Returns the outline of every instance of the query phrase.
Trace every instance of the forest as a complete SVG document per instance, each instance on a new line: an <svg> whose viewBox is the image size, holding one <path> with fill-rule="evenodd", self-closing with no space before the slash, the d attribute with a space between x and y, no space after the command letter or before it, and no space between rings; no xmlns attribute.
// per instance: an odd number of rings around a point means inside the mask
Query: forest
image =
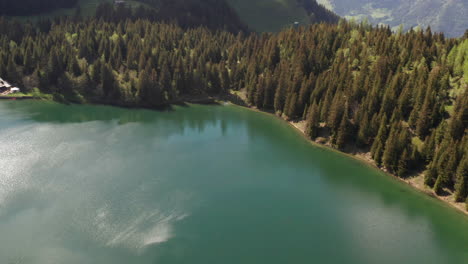
<svg viewBox="0 0 468 264"><path fill-rule="evenodd" d="M140 7L134 12L129 11L127 14L136 18L148 18L153 21L160 21L168 23L174 23L183 28L187 28L200 26L204 26L210 29L215 29L226 30L235 33L242 31L248 31L247 27L239 18L236 12L223 0L137 0L142 3L152 8L152 9ZM108 11L107 16L117 20L123 20L124 16L117 14L112 14L113 11L112 4L107 3L102 5L98 9ZM116 6L117 12L120 9L130 8L125 5Z"/></svg>
<svg viewBox="0 0 468 264"><path fill-rule="evenodd" d="M342 21L334 24L320 23L305 27L293 28L277 33L250 33L232 28L228 30L183 25L136 14L142 10L127 10L125 16L118 7L99 9L96 17L87 19L73 17L41 22L37 25L20 23L0 17L0 31L7 33L0 36L0 76L30 92L35 91L54 95L55 100L77 103L100 103L124 106L159 107L181 101L190 96L218 96L232 92L245 94L248 104L261 110L273 112L289 120L306 120L306 134L310 139L326 142L335 148L347 152L355 150L369 151L376 164L383 169L402 178L424 172L426 184L440 195L453 191L458 202L466 201L468 207L468 61L468 34L458 39L447 38L441 33L433 33L429 27L425 30L393 33L388 27Z"/></svg>
<svg viewBox="0 0 468 264"><path fill-rule="evenodd" d="M297 0L298 4L302 5L304 7L308 14L311 18L311 22L314 23L326 22L329 23L335 23L339 21L339 16L325 8L314 0Z"/></svg>

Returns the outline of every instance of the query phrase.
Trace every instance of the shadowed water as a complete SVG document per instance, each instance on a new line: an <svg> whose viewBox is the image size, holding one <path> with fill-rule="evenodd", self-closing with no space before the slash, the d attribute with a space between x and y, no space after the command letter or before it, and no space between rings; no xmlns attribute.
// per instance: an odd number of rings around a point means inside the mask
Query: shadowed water
<svg viewBox="0 0 468 264"><path fill-rule="evenodd" d="M22 102L0 102L0 263L76 264L87 263L237 263L360 263L438 264L443 263L465 263L468 259L468 221L465 216L389 177L339 154L312 146L285 123L267 115L232 106L201 106L175 107L173 111L132 110L100 106L67 106L47 102L26 101Z"/></svg>

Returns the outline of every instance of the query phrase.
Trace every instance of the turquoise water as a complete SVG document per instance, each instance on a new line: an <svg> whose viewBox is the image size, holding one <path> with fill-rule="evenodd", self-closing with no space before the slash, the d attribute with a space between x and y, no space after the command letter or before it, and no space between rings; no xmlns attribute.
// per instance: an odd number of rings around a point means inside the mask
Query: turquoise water
<svg viewBox="0 0 468 264"><path fill-rule="evenodd" d="M468 263L468 218L434 199L419 193L398 181L343 155L312 146L293 129L283 122L270 116L234 106L202 106L176 107L171 111L132 110L100 106L70 106L38 101L2 101L0 107L0 263L138 263L360 263L426 263Z"/></svg>

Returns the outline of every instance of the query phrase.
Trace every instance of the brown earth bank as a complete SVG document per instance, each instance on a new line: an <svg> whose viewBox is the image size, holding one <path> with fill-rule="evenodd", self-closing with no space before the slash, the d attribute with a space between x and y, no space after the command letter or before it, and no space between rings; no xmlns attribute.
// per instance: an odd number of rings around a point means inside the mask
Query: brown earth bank
<svg viewBox="0 0 468 264"><path fill-rule="evenodd" d="M333 147L330 143L328 137L319 137L314 141L307 138L305 133L306 121L304 120L288 120L285 116L261 110L255 107L250 106L247 102L245 92L234 91L229 95L217 99L229 101L234 104L242 106L255 111L272 115L285 121L293 127L313 145L331 150L345 155L360 161L373 168L378 169L388 175L411 186L421 192L443 202L467 216L468 216L468 211L466 210L465 203L456 202L454 192L448 189L444 189L444 195L442 196L438 195L428 186L424 184L424 172L412 173L405 178L401 178L391 173L384 168L377 166L373 159L371 157L371 152L357 148L348 148L344 151L341 151Z"/></svg>

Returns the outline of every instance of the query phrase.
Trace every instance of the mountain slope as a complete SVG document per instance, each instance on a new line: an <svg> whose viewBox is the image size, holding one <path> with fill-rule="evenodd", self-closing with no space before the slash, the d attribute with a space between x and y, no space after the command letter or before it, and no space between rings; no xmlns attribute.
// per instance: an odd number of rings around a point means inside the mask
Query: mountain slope
<svg viewBox="0 0 468 264"><path fill-rule="evenodd" d="M412 27L420 26L424 28L431 25L432 30L444 32L448 36L453 37L462 35L468 27L468 1L464 0L417 0L413 1L395 0L318 0L318 2L342 16L349 18L355 18L359 20L366 18L371 22L375 24L381 23L388 24L395 28L402 24L404 25L405 29Z"/></svg>
<svg viewBox="0 0 468 264"><path fill-rule="evenodd" d="M154 7L158 10L157 19L163 21L168 22L177 21L177 24L185 28L200 26L200 25L205 26L211 29L217 29L226 30L232 32L247 31L247 27L243 24L236 13L225 0L137 0L137 1L148 5Z"/></svg>
<svg viewBox="0 0 468 264"><path fill-rule="evenodd" d="M258 32L273 31L278 31L293 24L294 22L298 22L303 25L320 22L337 22L340 18L322 6L318 5L315 0L227 0L230 5L235 9L243 21L247 24L254 30Z"/></svg>
<svg viewBox="0 0 468 264"><path fill-rule="evenodd" d="M251 29L258 32L279 31L297 22L302 25L323 22L335 23L340 19L337 15L320 5L314 0L126 0L127 4L134 7L143 4L147 7L152 7L159 11L154 18L161 21L175 21L183 27L195 27L201 25L214 29L225 29L232 32L236 32L240 30L246 31L245 23ZM113 3L109 0L47 0L49 4L42 2L32 2L32 8L24 8L33 0L19 0L14 3L8 0L0 0L0 15L18 16L22 20L28 19L49 18L66 15L73 15L76 7L80 7L82 16L93 16L98 6L104 2Z"/></svg>
<svg viewBox="0 0 468 264"><path fill-rule="evenodd" d="M242 23L234 10L227 4L225 0L126 0L124 6L133 8L136 11L141 5L147 10L144 12L137 12L131 17L149 18L154 21L160 21L170 23L175 23L184 28L189 28L201 26L205 26L211 29L215 29L226 30L232 32L247 31L247 26ZM70 16L74 15L78 7L81 15L87 17L95 16L97 9L100 14L98 17L111 17L115 19L124 19L129 18L128 15L115 15L112 11L118 6L113 4L113 0L44 0L42 3L34 0L18 0L14 3L9 0L0 0L0 15L12 16L21 20L30 20L35 21L41 19L49 19L61 16ZM31 9L26 8L30 2Z"/></svg>
<svg viewBox="0 0 468 264"><path fill-rule="evenodd" d="M52 18L62 16L69 16L74 15L77 7L79 7L81 15L86 16L93 16L95 13L98 6L103 3L112 1L108 0L46 0L42 1L32 0L18 0L14 1L8 0L0 0L0 15L3 15L17 18L21 20L32 20ZM141 5L148 7L147 5L135 0L126 0L127 6L136 7Z"/></svg>

